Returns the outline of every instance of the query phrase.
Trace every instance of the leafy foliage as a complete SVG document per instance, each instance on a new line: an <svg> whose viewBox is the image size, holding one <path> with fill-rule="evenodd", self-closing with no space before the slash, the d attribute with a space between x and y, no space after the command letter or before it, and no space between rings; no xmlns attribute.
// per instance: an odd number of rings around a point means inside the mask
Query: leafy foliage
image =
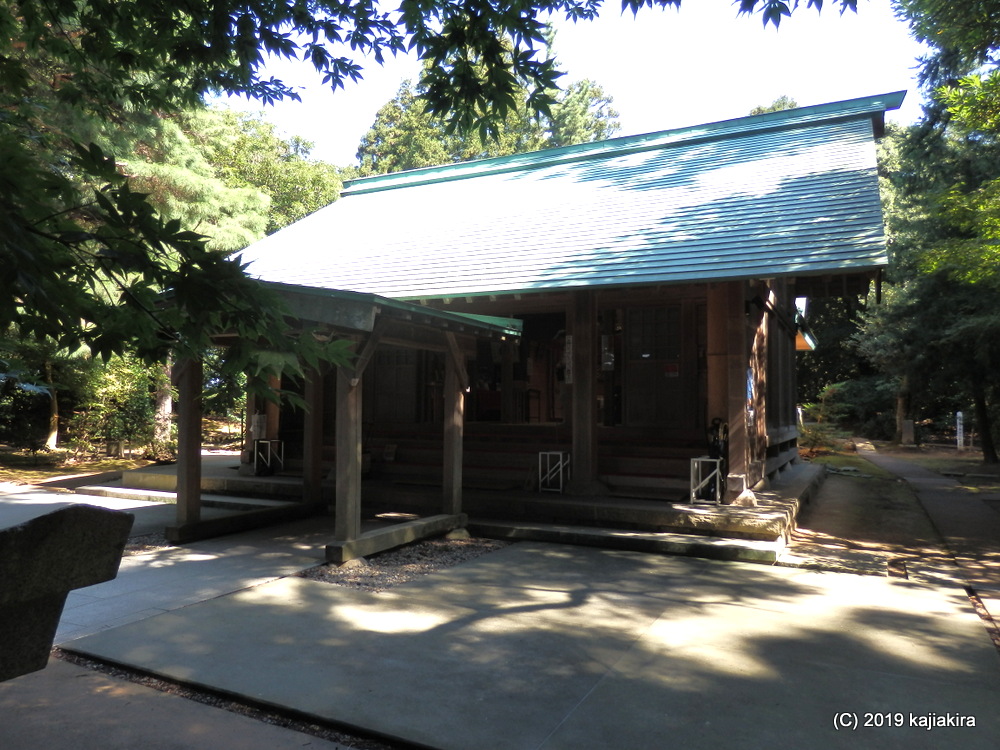
<svg viewBox="0 0 1000 750"><path fill-rule="evenodd" d="M586 80L572 84L559 95L548 116L534 117L530 111L527 92L522 90L493 138L484 140L480 132L450 133L444 123L430 114L424 107L421 91L408 81L403 84L395 97L380 109L371 128L362 139L358 152L359 170L362 175L381 174L417 168L532 151L547 148L606 139L618 131L617 113L612 107L613 100L594 82Z"/></svg>
<svg viewBox="0 0 1000 750"><path fill-rule="evenodd" d="M181 5L163 0L46 0L22 0L0 9L0 36L11 39L11 48L45 56L65 67L61 84L66 98L98 102L126 100L148 109L196 103L201 95L213 91L239 92L266 102L299 95L279 79L263 79L259 71L266 55L296 59L313 66L333 89L362 78L365 59L381 63L386 55L412 49L427 63L422 81L431 113L448 117L451 129L478 129L487 136L515 105L513 94L519 85L528 89L531 108L544 113L559 73L551 59L536 59L536 52L545 46L545 17L555 13L577 21L596 18L601 4L595 0L541 0L532 3L498 4L477 0L454 3L403 0L396 14L385 13L376 3L321 0L285 0L281 2L217 0L190 0ZM799 4L773 0L740 0L739 13L759 13L764 23L778 25ZM6 56L2 73L5 82L17 83L26 77L20 58ZM624 0L622 9L679 6L679 0ZM856 0L839 0L841 9L856 8ZM823 0L808 0L806 5L820 10Z"/></svg>
<svg viewBox="0 0 1000 750"><path fill-rule="evenodd" d="M269 234L300 219L337 199L342 184L340 172L334 165L309 159L313 144L298 137L282 138L276 133L274 125L265 121L261 116L211 108L184 112L182 116L188 137L199 142L215 175L230 188L249 189L261 192L269 198L264 231Z"/></svg>
<svg viewBox="0 0 1000 750"><path fill-rule="evenodd" d="M857 333L864 309L857 299L828 297L809 300L808 316L809 327L816 335L819 344L814 350L799 353L796 358L798 397L800 403L821 402L825 390L836 384L870 376L875 371L870 363L858 357L857 352L845 344Z"/></svg>
<svg viewBox="0 0 1000 750"><path fill-rule="evenodd" d="M309 335L291 336L276 299L246 277L237 260L226 259L212 248L235 249L264 229L252 219L263 212L259 186L283 208L267 230L311 208L269 177L252 178L238 138L230 148L235 168L217 183L178 112L199 106L204 94L218 91L247 95L265 103L298 96L289 85L260 73L266 56L294 58L314 67L334 90L363 76L363 64L411 48L426 61L421 87L429 112L446 118L446 132L474 130L486 141L520 105L515 93L526 92L526 110L550 117L559 71L545 51L545 17L554 12L579 21L595 17L601 4L593 0L544 0L529 4L497 4L481 0L405 0L393 14L370 2L318 0L188 0L181 4L161 0L14 0L0 5L0 265L4 270L0 301L0 327L16 326L20 334L72 351L84 343L100 358L132 349L144 360L200 354L216 332L233 333L240 343L228 349L227 365L240 370L263 349L268 369L347 357L342 346L323 345ZM789 7L771 0L742 0L741 13L760 12L765 23L779 23ZM628 8L676 6L677 0L625 0ZM318 178L296 159L295 149L283 160L299 170L298 178Z"/></svg>
<svg viewBox="0 0 1000 750"><path fill-rule="evenodd" d="M751 109L750 116L793 109L799 106L796 100L786 95L778 96L770 105L759 105Z"/></svg>
<svg viewBox="0 0 1000 750"><path fill-rule="evenodd" d="M153 414L154 409L150 371L147 366L131 357L113 356L103 367L95 368L86 390L79 395L80 402L69 427L71 442L79 452L90 452L97 443L105 443L110 453L120 453L127 444L130 450L149 444L152 438Z"/></svg>
<svg viewBox="0 0 1000 750"><path fill-rule="evenodd" d="M361 175L381 174L408 169L532 151L545 148L606 139L618 131L617 114L611 107L612 101L597 84L588 80L573 83L564 91L558 92L554 84L544 94L547 99L543 102L523 84L516 81L495 122L479 129L456 129L453 123L441 118L428 98L427 65L417 86L408 81L403 84L396 96L379 111L372 127L362 140L358 153ZM555 65L553 50L555 31L548 25L544 31L544 58ZM512 43L503 42L511 59L514 54ZM482 64L473 65L475 72L481 72Z"/></svg>
<svg viewBox="0 0 1000 750"><path fill-rule="evenodd" d="M934 85L945 82L940 74L947 70L963 69L967 72L991 61L1000 44L1000 20L995 3L989 0L896 0L897 13L907 20L914 38L932 47L936 52L926 62L924 69L925 80Z"/></svg>
<svg viewBox="0 0 1000 750"><path fill-rule="evenodd" d="M903 131L891 131L883 150L883 176L891 254L891 282L882 305L870 305L856 340L857 349L883 373L894 376L900 385L900 410L932 418L973 405L986 461L997 462L992 440L998 393L995 376L1000 348L1000 276L996 264L997 179L1000 174L1000 144L993 137L971 136L963 130L932 120Z"/></svg>

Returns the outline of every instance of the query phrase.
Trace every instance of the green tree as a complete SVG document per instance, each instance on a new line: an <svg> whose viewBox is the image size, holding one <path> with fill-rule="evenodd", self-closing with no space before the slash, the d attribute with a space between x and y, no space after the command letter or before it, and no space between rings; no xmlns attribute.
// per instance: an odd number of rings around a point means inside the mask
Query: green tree
<svg viewBox="0 0 1000 750"><path fill-rule="evenodd" d="M52 450L58 447L60 436L65 427L66 415L76 407L77 397L89 379L92 363L84 350L73 352L61 350L49 340L36 341L22 337L14 328L0 335L0 415L0 439L10 443Z"/></svg>
<svg viewBox="0 0 1000 750"><path fill-rule="evenodd" d="M988 288L955 279L945 272L921 274L908 282L894 287L889 302L872 308L857 339L858 350L887 372L899 373L915 403L923 402L934 417L936 407L950 413L972 404L985 463L998 463L994 429L994 409L998 392L995 373L1000 365L1000 291L992 282Z"/></svg>
<svg viewBox="0 0 1000 750"><path fill-rule="evenodd" d="M572 84L560 93L547 116L534 116L529 109L526 92L521 91L517 106L509 110L494 138L484 138L480 132L449 132L446 124L426 111L420 90L407 80L394 98L380 109L372 126L362 139L358 152L359 170L362 175L382 174L404 170L506 155L610 138L619 128L611 100L596 83L586 80Z"/></svg>
<svg viewBox="0 0 1000 750"><path fill-rule="evenodd" d="M116 130L125 134L125 143L116 152L123 155L118 168L128 178L134 189L146 194L148 201L163 218L178 220L183 227L205 236L207 249L228 252L238 250L264 236L270 204L269 197L254 185L232 183L221 178L213 161L214 153L209 144L199 139L198 134L211 126L212 114L202 107L185 109L176 116L155 117L152 125L132 134L128 121ZM95 139L103 147L109 150L115 146Z"/></svg>
<svg viewBox="0 0 1000 750"><path fill-rule="evenodd" d="M601 86L587 78L570 84L559 95L547 123L546 146L551 147L563 146L605 140L614 136L621 129L617 119L619 114L613 107L613 98L605 94Z"/></svg>
<svg viewBox="0 0 1000 750"><path fill-rule="evenodd" d="M313 66L334 89L363 76L362 60L381 62L385 54L413 48L427 64L421 84L430 113L447 118L448 127L490 135L517 105L514 92L526 89L528 109L546 114L559 75L553 60L538 56L545 44L543 17L553 12L578 21L595 17L599 6L589 0L547 0L515 7L472 0L462 3L405 1L394 15L369 2L190 0L182 4L158 0L14 0L0 6L0 265L6 270L0 302L0 327L15 323L26 336L54 338L64 349L85 341L101 355L133 348L146 357L162 359L169 348L195 354L205 349L211 331L230 330L255 344L233 356L251 355L261 340L280 353L269 362L291 362L296 351L313 361L324 354L307 337L288 339L278 305L233 262L220 257L179 220L165 220L122 174L115 153L94 146L68 147L48 123L46 102L54 98L84 115L120 124L142 114L171 115L216 91L244 94L266 102L298 95L281 81L260 74L265 56L293 57ZM791 8L781 0L741 0L740 13L760 13L765 23L778 24ZM680 0L625 0L625 8L676 6ZM163 306L162 291L170 289L171 306ZM839 0L842 7L854 7L857 0Z"/></svg>
<svg viewBox="0 0 1000 750"><path fill-rule="evenodd" d="M973 402L986 462L997 462L994 439L997 399L996 379L988 364L996 360L996 323L988 311L999 305L997 277L996 222L1000 214L1000 146L996 115L1000 81L997 77L996 53L1000 47L1000 20L994 3L970 0L942 3L935 0L899 0L898 13L909 22L914 37L928 45L929 52L922 61L921 81L931 93L922 123L889 139L892 172L884 181L891 254L890 279L894 284L886 304L868 314L858 346L900 380L897 419L907 416L912 405L942 404L941 394L954 395L958 408Z"/></svg>
<svg viewBox="0 0 1000 750"><path fill-rule="evenodd" d="M337 199L342 185L340 170L333 165L309 158L314 144L298 137L283 138L277 134L275 127L261 116L221 109L210 108L185 114L185 127L190 137L200 142L216 176L231 188L253 188L269 197L266 231L267 235L300 219Z"/></svg>
<svg viewBox="0 0 1000 750"><path fill-rule="evenodd" d="M86 361L84 370L88 376L74 391L75 411L68 424L70 442L79 454L89 453L102 444L107 455L123 457L126 448L131 455L136 448L144 448L152 443L154 428L154 370L134 357L114 355L105 362Z"/></svg>
<svg viewBox="0 0 1000 750"><path fill-rule="evenodd" d="M782 95L774 100L770 105L759 105L752 108L749 114L753 116L767 113L787 110L796 108L799 106L796 100L786 95Z"/></svg>
<svg viewBox="0 0 1000 750"><path fill-rule="evenodd" d="M996 179L1000 172L1000 143L995 138L975 137L935 119L904 130L890 130L881 150L881 167L890 251L889 285L882 305L868 305L856 343L859 350L884 373L897 378L897 437L902 419L930 413L932 417L973 404L979 434L983 439L984 461L997 462L994 438L998 394L992 368L1000 354L997 344L1000 320L989 311L1000 309L1000 276L996 269Z"/></svg>

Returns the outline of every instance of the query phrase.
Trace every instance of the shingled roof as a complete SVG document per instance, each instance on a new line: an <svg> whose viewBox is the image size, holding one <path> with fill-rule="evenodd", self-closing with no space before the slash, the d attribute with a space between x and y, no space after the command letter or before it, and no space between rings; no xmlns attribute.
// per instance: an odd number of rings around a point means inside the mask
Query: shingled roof
<svg viewBox="0 0 1000 750"><path fill-rule="evenodd" d="M355 180L347 185L340 200L244 250L250 274L267 281L330 289L346 289L400 299L421 299L539 291L543 289L685 283L768 277L810 277L870 271L886 263L874 144L885 111L901 106L903 92L888 94L607 141Z"/></svg>

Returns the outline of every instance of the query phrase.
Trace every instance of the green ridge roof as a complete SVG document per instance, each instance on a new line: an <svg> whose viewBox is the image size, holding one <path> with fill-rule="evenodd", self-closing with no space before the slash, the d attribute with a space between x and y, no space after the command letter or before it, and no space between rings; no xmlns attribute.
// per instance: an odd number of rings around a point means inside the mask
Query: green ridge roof
<svg viewBox="0 0 1000 750"><path fill-rule="evenodd" d="M349 289L408 299L538 291L551 288L656 284L861 271L886 264L873 138L885 110L901 105L902 92L600 142L363 179L350 183L340 200L244 250L251 274L266 280L323 288Z"/></svg>

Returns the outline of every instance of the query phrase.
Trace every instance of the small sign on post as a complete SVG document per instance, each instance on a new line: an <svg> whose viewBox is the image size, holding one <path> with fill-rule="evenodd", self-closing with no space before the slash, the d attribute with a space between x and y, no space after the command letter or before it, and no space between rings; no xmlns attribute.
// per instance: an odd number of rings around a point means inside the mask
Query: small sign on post
<svg viewBox="0 0 1000 750"><path fill-rule="evenodd" d="M961 451L964 450L964 425L963 412L959 411L956 414L956 432L957 450Z"/></svg>

